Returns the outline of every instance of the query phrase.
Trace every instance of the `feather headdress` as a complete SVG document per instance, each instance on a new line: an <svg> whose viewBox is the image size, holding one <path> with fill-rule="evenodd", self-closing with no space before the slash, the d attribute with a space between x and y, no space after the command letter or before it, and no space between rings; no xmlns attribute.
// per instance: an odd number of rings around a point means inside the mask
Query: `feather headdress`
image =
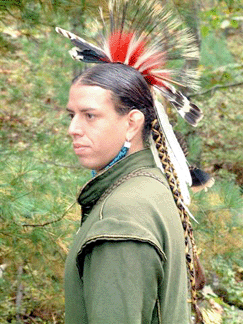
<svg viewBox="0 0 243 324"><path fill-rule="evenodd" d="M166 9L159 1L155 0L148 1L142 0L127 1L125 0L109 0L109 16L107 24L104 14L100 8L101 23L103 24L98 47L90 43L72 33L57 27L56 31L66 37L69 38L75 47L69 52L74 59L89 63L93 63L120 62L131 66L138 70L144 77L149 84L159 89L164 97L168 99L171 103L178 111L180 115L192 125L196 126L198 122L202 117L202 113L200 109L189 101L183 93L175 88L174 85L194 89L198 87L198 74L195 70L186 68L186 62L199 58L198 48L194 38L190 33L188 28L184 28L171 9Z"/></svg>
<svg viewBox="0 0 243 324"><path fill-rule="evenodd" d="M99 42L95 45L90 43L70 32L58 27L55 29L58 33L70 39L72 43L75 47L70 51L72 58L89 63L106 63L119 62L130 66L138 70L144 77L148 84L152 86L177 109L178 113L189 123L195 127L203 116L200 109L194 104L179 90L175 87L196 89L198 86L198 73L192 69L189 69L187 63L192 60L198 59L199 55L198 49L194 39L187 28L183 28L182 24L176 17L172 10L165 8L158 0L135 0L131 1L125 0L110 0L108 3L108 15L100 9L101 25L101 32ZM191 185L191 177L185 157L173 133L164 110L163 106L158 103L155 106L157 118L166 138L169 152L182 186L182 192L185 203L189 205L189 194L185 183Z"/></svg>

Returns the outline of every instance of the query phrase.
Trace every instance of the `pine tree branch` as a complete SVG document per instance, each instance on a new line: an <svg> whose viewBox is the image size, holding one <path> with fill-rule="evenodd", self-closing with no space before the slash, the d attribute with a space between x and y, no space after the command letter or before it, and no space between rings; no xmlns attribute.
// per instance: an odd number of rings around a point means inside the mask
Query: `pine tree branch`
<svg viewBox="0 0 243 324"><path fill-rule="evenodd" d="M81 169L81 166L77 166L67 165L57 163L53 161L46 160L40 161L42 160L38 160L42 163L47 164L51 164L56 166L68 168L73 169Z"/></svg>
<svg viewBox="0 0 243 324"><path fill-rule="evenodd" d="M204 91L196 93L193 93L188 95L189 97L193 97L203 95L209 92L211 92L221 88L227 88L236 86L243 85L243 81L234 83L222 85L216 85Z"/></svg>
<svg viewBox="0 0 243 324"><path fill-rule="evenodd" d="M75 202L72 203L58 219L51 221L41 224L22 224L23 227L43 227L57 222L61 221L70 209L76 204L76 199Z"/></svg>
<svg viewBox="0 0 243 324"><path fill-rule="evenodd" d="M15 19L17 20L21 20L21 19L15 16L9 9L5 7L4 10L11 16Z"/></svg>

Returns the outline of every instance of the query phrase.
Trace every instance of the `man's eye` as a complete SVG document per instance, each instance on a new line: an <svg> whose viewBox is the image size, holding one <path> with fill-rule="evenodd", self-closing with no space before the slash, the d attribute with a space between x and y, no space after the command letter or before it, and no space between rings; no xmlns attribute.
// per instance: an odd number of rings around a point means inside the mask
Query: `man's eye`
<svg viewBox="0 0 243 324"><path fill-rule="evenodd" d="M74 114L73 113L69 113L68 116L71 118L69 119L73 119L74 118Z"/></svg>
<svg viewBox="0 0 243 324"><path fill-rule="evenodd" d="M86 113L86 115L87 119L92 120L90 119L94 119L95 115L91 113Z"/></svg>

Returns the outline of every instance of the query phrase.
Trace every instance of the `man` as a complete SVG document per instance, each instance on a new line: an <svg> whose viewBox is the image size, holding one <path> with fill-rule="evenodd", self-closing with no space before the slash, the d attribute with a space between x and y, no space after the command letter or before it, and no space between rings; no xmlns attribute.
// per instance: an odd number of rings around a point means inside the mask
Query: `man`
<svg viewBox="0 0 243 324"><path fill-rule="evenodd" d="M96 324L111 323L159 323L178 324L189 323L189 317L187 295L187 279L183 230L176 206L166 180L155 162L151 151L148 147L148 137L152 130L151 122L154 118L153 109L153 101L149 88L140 73L133 68L120 64L109 64L94 66L76 79L71 87L68 105L68 111L71 117L69 132L73 139L74 150L83 166L96 171L96 176L83 187L78 200L82 208L82 222L67 260L65 274L66 323L92 323ZM130 142L130 147L125 157L109 166L119 153L125 141Z"/></svg>
<svg viewBox="0 0 243 324"><path fill-rule="evenodd" d="M101 41L102 46L98 47L71 33L60 28L56 28L57 32L71 40L75 47L70 53L73 58L88 63L98 63L75 79L70 90L68 109L71 119L69 133L72 137L74 150L83 166L92 170L93 177L82 189L78 199L82 209L82 218L81 225L67 259L65 274L66 324L85 323L97 324L106 323L145 323L184 324L190 323L189 298L196 313L196 323L204 323L196 305L196 289L193 259L197 261L197 255L186 205L189 201L187 183L191 184L191 178L187 163L174 135L163 108L159 104L155 104L152 94L153 88L158 90L178 111L194 127L202 117L202 111L193 104L179 91L175 89L174 84L193 88L196 83L197 75L194 71L177 68L171 69L173 62L176 67L182 62L184 67L191 67L187 62L198 58L198 51L191 35L173 17L173 13L162 7L161 3L156 0L148 1L133 1L111 0L109 4L110 30L101 14L104 32ZM187 265L190 282L191 296L187 295ZM192 244L193 257L189 251Z"/></svg>

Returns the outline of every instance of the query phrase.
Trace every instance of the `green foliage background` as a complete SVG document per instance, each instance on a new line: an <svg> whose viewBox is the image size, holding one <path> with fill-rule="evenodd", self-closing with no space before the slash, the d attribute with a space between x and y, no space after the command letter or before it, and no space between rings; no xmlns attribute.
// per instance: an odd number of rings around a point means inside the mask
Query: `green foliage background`
<svg viewBox="0 0 243 324"><path fill-rule="evenodd" d="M68 120L65 110L71 80L81 69L80 64L72 61L67 52L71 45L56 34L53 27L58 25L88 36L93 32L92 15L103 1L33 1L8 1L0 1L1 87L0 107L1 143L0 167L1 171L0 188L1 207L0 212L1 229L0 234L0 323L63 323L64 314L63 276L65 259L70 244L80 222L80 211L75 201L79 189L90 177L89 172L81 169L72 151L71 142L67 135ZM203 109L205 116L197 129L192 128L172 114L177 129L184 134L189 146L189 162L213 174L216 184L207 192L193 194L191 210L201 224L193 226L202 262L205 267L209 286L213 288L213 293L203 295L202 306L208 323L242 323L243 295L243 272L242 215L243 199L242 195L243 177L242 85L243 47L242 37L243 25L240 1L206 1L200 11L198 19L201 33L201 59L199 67L202 73L202 87L199 93L191 94L191 98ZM175 1L181 14L190 20L193 15L186 1ZM222 312L215 309L215 302L222 307ZM215 277L219 282L219 288L215 283Z"/></svg>

